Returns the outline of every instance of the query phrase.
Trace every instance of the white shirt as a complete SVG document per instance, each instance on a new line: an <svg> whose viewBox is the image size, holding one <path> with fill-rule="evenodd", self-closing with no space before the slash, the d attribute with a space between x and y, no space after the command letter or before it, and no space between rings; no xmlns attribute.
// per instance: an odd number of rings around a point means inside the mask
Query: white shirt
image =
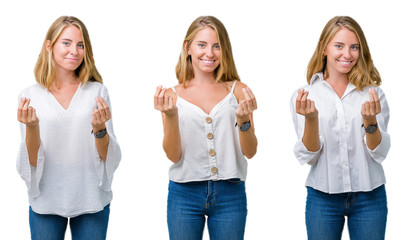
<svg viewBox="0 0 407 240"><path fill-rule="evenodd" d="M309 91L308 98L314 101L319 114L319 127L320 149L315 152L308 151L302 141L305 117L296 113L295 103L296 105L297 90L293 95L291 101L291 113L298 139L294 149L295 156L301 164L307 163L312 166L305 185L327 193L338 193L364 191L370 191L385 183L385 176L381 163L386 157L390 147L390 135L386 132L389 119L389 108L384 93L379 87L375 87L381 104L381 113L376 116L379 130L382 136L381 142L374 150L370 150L366 144L365 130L362 126L363 122L361 111L362 104L369 100L369 90L371 86L366 88L362 91L358 91L354 85L349 83L343 97L339 98L330 85L323 78L323 73L317 73L312 78L309 85L303 87L304 91Z"/></svg>
<svg viewBox="0 0 407 240"><path fill-rule="evenodd" d="M182 154L180 161L171 166L169 172L169 176L172 181L179 182L183 182L213 180L222 180L234 178L238 178L243 181L246 179L247 171L247 161L242 152L240 146L238 127L235 126L236 120L235 112L238 106L238 102L233 92L235 87L236 81L235 81L229 94L214 107L209 114L205 113L202 109L195 105L178 96L176 105L178 109Z"/></svg>
<svg viewBox="0 0 407 240"><path fill-rule="evenodd" d="M111 186L114 173L119 164L121 157L121 152L113 131L112 120L106 121L106 127L110 137L106 162L100 158L96 148L94 137L91 133L92 127L91 123L92 109L97 107L95 97L102 96L110 107L109 95L104 85L96 82L87 82L83 86L79 86L67 110L63 108L49 91L37 84L26 89L20 93L19 98L26 97L31 99L30 105L35 108L39 122L41 143L38 154L37 168L30 165L25 140L26 126L20 122L21 136L21 143L17 159L17 170L27 185L30 204L34 212L41 214L54 214L66 217L73 217L81 214L101 211L112 199L112 193Z"/></svg>

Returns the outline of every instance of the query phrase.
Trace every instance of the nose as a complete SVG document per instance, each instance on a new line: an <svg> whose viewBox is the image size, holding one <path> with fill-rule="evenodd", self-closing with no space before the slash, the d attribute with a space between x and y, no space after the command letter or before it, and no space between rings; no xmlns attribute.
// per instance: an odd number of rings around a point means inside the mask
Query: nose
<svg viewBox="0 0 407 240"><path fill-rule="evenodd" d="M77 55L78 54L78 50L76 45L75 47L72 43L70 50L70 53L73 55Z"/></svg>
<svg viewBox="0 0 407 240"><path fill-rule="evenodd" d="M213 49L214 48L207 48L206 55L208 58L212 58L214 56Z"/></svg>
<svg viewBox="0 0 407 240"><path fill-rule="evenodd" d="M349 59L351 58L351 48L348 47L348 49L347 47L343 53L344 58Z"/></svg>

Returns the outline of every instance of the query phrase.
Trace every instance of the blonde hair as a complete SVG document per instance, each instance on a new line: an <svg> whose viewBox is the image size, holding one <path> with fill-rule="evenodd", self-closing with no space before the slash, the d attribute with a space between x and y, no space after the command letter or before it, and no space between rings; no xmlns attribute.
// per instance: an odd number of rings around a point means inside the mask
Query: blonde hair
<svg viewBox="0 0 407 240"><path fill-rule="evenodd" d="M365 36L359 24L353 19L347 16L336 16L329 21L325 26L322 32L316 49L308 65L307 74L307 82L309 83L313 75L318 72L323 72L325 79L329 77L326 67L326 56L324 56L324 51L328 44L336 33L341 29L346 28L355 33L358 39L360 47L360 53L356 64L348 74L348 78L349 82L355 85L358 90L362 90L368 85L379 86L381 83L381 78L373 63Z"/></svg>
<svg viewBox="0 0 407 240"><path fill-rule="evenodd" d="M221 51L220 60L220 65L214 70L215 78L216 82L224 82L236 80L240 80L235 65L232 53L232 49L228 34L226 29L222 23L216 18L212 16L200 16L190 25L183 43L182 50L176 68L176 75L179 83L185 85L187 81L194 78L194 74L192 66L191 58L188 54L188 50L191 44L197 33L205 27L209 27L213 29L216 33L219 42L219 46Z"/></svg>
<svg viewBox="0 0 407 240"><path fill-rule="evenodd" d="M69 26L76 26L81 32L84 48L84 58L81 64L75 71L76 75L79 79L82 85L88 81L94 81L102 83L102 78L96 68L95 65L92 48L88 32L82 21L75 17L69 16L62 16L56 19L49 29L47 33L39 56L34 71L36 81L42 86L49 90L50 87L55 78L55 65L52 52L55 43L64 29ZM47 50L46 43L49 40L49 51Z"/></svg>

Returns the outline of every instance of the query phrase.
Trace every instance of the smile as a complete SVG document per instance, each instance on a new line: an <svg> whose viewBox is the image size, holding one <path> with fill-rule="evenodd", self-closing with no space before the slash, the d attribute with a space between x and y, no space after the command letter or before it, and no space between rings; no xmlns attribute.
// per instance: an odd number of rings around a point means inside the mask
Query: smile
<svg viewBox="0 0 407 240"><path fill-rule="evenodd" d="M352 64L353 61L345 61L337 60L337 62L343 65L348 65Z"/></svg>
<svg viewBox="0 0 407 240"><path fill-rule="evenodd" d="M210 60L200 59L201 62L207 65L210 65L216 62L216 60Z"/></svg>

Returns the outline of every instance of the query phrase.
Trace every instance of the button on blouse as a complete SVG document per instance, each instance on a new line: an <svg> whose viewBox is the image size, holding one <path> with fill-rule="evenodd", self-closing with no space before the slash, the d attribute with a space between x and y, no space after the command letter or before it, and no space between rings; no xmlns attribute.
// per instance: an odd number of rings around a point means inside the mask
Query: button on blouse
<svg viewBox="0 0 407 240"><path fill-rule="evenodd" d="M241 150L240 145L238 129L235 125L236 120L235 111L238 106L237 100L233 93L236 82L234 82L230 93L213 108L209 114L205 113L202 109L178 96L177 101L181 140L182 154L180 161L170 167L169 174L171 180L177 182L183 182L213 180L221 180L234 178L238 178L244 181L247 174L247 162Z"/></svg>

